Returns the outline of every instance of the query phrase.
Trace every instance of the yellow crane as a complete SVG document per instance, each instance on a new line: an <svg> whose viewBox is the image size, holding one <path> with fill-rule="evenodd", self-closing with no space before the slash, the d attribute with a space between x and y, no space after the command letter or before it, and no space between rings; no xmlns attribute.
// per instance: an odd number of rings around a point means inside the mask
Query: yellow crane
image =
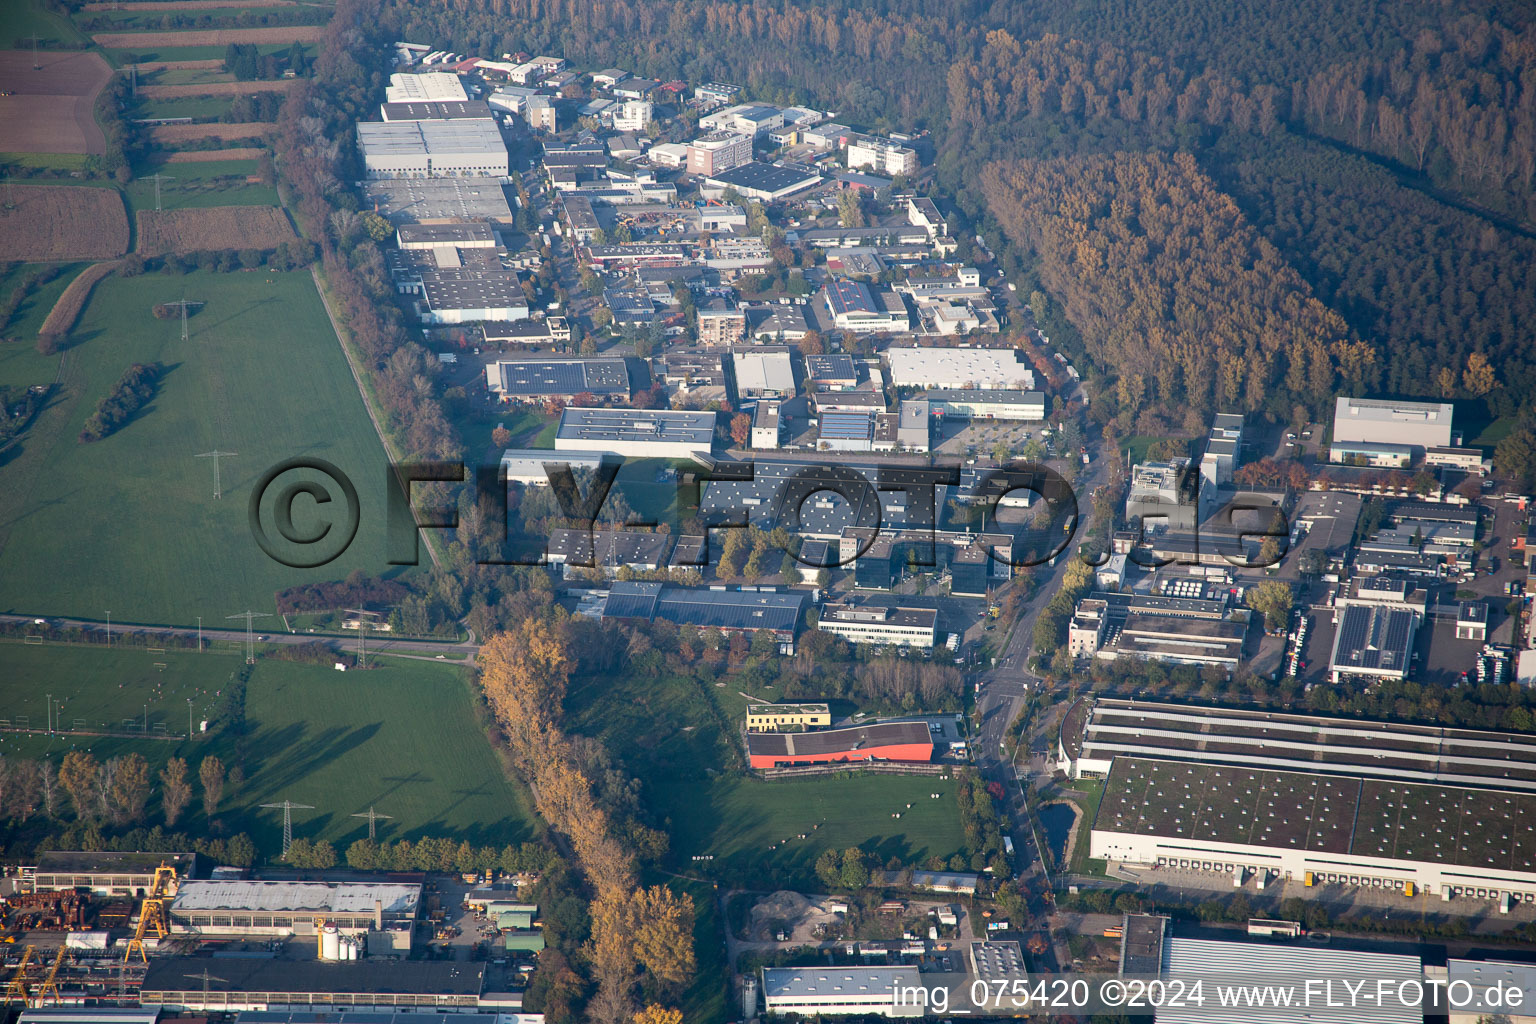
<svg viewBox="0 0 1536 1024"><path fill-rule="evenodd" d="M38 987L33 1005L39 1007L45 1005L47 998L51 995L56 1002L62 1003L57 976L61 968L69 958L70 954L67 947L60 947L56 956L42 982Z"/></svg>
<svg viewBox="0 0 1536 1024"><path fill-rule="evenodd" d="M32 945L28 945L25 949L21 960L15 972L10 978L4 993L4 1005L9 1006L13 1000L17 1001L25 1008L29 993L25 978L26 972L36 948Z"/></svg>
<svg viewBox="0 0 1536 1024"><path fill-rule="evenodd" d="M147 953L144 947L145 934L152 930L157 938L162 939L169 933L168 920L165 904L174 893L176 878L176 869L163 863L156 870L151 890L141 903L139 918L134 935L125 951L124 962L128 961L136 951L143 962L148 963Z"/></svg>

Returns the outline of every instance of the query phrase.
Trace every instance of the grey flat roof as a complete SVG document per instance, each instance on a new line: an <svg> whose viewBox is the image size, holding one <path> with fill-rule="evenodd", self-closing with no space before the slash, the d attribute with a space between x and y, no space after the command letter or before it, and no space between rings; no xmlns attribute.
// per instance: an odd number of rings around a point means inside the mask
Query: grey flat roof
<svg viewBox="0 0 1536 1024"><path fill-rule="evenodd" d="M970 944L970 953L976 977L1009 979L1026 975L1026 968L1020 944L1016 941L975 941Z"/></svg>
<svg viewBox="0 0 1536 1024"><path fill-rule="evenodd" d="M923 393L921 397L933 402L961 404L998 404L1023 406L1032 405L1045 405L1045 396L1043 392L985 389L951 389L949 390L931 390Z"/></svg>
<svg viewBox="0 0 1536 1024"><path fill-rule="evenodd" d="M381 108L384 119L393 122L415 120L469 118L488 118L493 115L489 104L483 100L461 101L419 101L384 103Z"/></svg>
<svg viewBox="0 0 1536 1024"><path fill-rule="evenodd" d="M178 869L178 874L184 874L188 866L194 862L196 854L184 852L153 853L95 851L45 851L39 855L37 867L38 872L87 874L92 873L151 873L163 863Z"/></svg>
<svg viewBox="0 0 1536 1024"><path fill-rule="evenodd" d="M433 310L466 309L525 308L528 302L517 271L503 270L494 271L449 269L422 272L420 276L427 304Z"/></svg>
<svg viewBox="0 0 1536 1024"><path fill-rule="evenodd" d="M244 910L277 912L372 913L376 901L382 902L384 911L393 914L414 914L422 893L422 885L413 883L361 882L357 883L240 880L191 880L181 883L170 909L173 914L209 910Z"/></svg>
<svg viewBox="0 0 1536 1024"><path fill-rule="evenodd" d="M596 529L591 531L568 529L555 529L550 532L546 548L549 555L558 556L568 561L585 563L598 566L614 566L632 564L665 565L673 537L666 533L648 533L630 530Z"/></svg>
<svg viewBox="0 0 1536 1024"><path fill-rule="evenodd" d="M918 968L811 967L807 968L763 968L764 995L768 998L825 997L830 1000L850 994L890 992L894 1002L895 986L909 987L921 985Z"/></svg>
<svg viewBox="0 0 1536 1024"><path fill-rule="evenodd" d="M783 193L810 186L820 180L820 174L807 168L794 166L780 167L764 163L752 162L712 175L707 181L729 187L745 188L772 194Z"/></svg>
<svg viewBox="0 0 1536 1024"><path fill-rule="evenodd" d="M363 183L364 201L393 222L463 219L511 220L512 216L500 179L492 177L464 176L444 178L402 178L371 180Z"/></svg>
<svg viewBox="0 0 1536 1024"><path fill-rule="evenodd" d="M604 617L657 619L704 628L743 629L768 629L791 632L797 628L807 595L794 591L766 591L720 588L688 588L653 582L621 581L613 584L605 604Z"/></svg>
<svg viewBox="0 0 1536 1024"><path fill-rule="evenodd" d="M446 245L463 242L495 242L495 235L488 223L480 222L464 223L422 224L403 224L397 229L401 244L412 243L442 244Z"/></svg>
<svg viewBox="0 0 1536 1024"><path fill-rule="evenodd" d="M366 155L468 153L506 153L506 148L494 119L487 117L416 121L362 122L357 123L358 143Z"/></svg>
<svg viewBox="0 0 1536 1024"><path fill-rule="evenodd" d="M198 976L204 968L223 979L217 986L217 992L352 993L450 995L480 995L482 988L484 966L468 962L400 960L331 961L189 957L152 958L141 988L143 993L182 992L201 997L204 985Z"/></svg>
<svg viewBox="0 0 1536 1024"><path fill-rule="evenodd" d="M712 412L607 409L566 407L562 414L556 438L569 440L651 441L695 444L703 451L712 446L717 415Z"/></svg>

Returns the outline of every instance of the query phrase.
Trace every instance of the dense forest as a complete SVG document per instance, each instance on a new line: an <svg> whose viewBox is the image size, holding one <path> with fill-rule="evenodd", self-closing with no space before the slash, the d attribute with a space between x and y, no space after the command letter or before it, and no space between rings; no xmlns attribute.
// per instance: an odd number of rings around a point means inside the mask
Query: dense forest
<svg viewBox="0 0 1536 1024"><path fill-rule="evenodd" d="M1150 399L1168 406L1185 405L1204 414L1219 408L1271 409L1284 416L1297 400L1315 406L1327 401L1340 378L1353 391L1369 390L1376 382L1377 353L1369 343L1349 339L1347 324L1315 299L1297 273L1197 167L1192 156L1124 155L993 165L983 175L983 189L990 208L1010 237L1039 254L1039 278L1060 300L1089 343L1091 356L1120 372L1122 406Z"/></svg>
<svg viewBox="0 0 1536 1024"><path fill-rule="evenodd" d="M384 22L401 36L472 52L550 52L587 66L615 65L649 77L733 81L763 101L808 103L868 129L929 130L934 136L938 188L984 234L1004 219L981 187L989 164L1118 153L1190 154L1214 222L1187 230L1220 231L1228 208L1209 187L1229 193L1246 219L1243 245L1258 256L1254 233L1272 246L1261 266L1291 265L1271 291L1273 308L1307 310L1308 331L1325 322L1334 387L1361 384L1380 393L1482 399L1490 417L1529 411L1533 384L1532 249L1536 214L1536 29L1527 4L1393 5L1354 0L1304 0L1295 4L1244 2L1192 8L1162 0L1093 0L1051 6L924 0L836 0L808 9L780 0L609 0L495 0L484 7L453 0L385 0ZM1265 404L1320 398L1324 373L1313 346L1263 395ZM1006 269L1066 306L1070 296L1048 280L1044 255L1019 246L1002 254ZM1113 387L1125 368L1114 361L1115 341L1069 314ZM1495 386L1480 393L1465 383L1468 360L1476 353L1497 368ZM1343 367L1333 349L1341 341L1357 354L1375 353L1374 366ZM1183 395L1180 385L1158 382L1149 400ZM1159 330L1176 333L1182 324L1169 308Z"/></svg>

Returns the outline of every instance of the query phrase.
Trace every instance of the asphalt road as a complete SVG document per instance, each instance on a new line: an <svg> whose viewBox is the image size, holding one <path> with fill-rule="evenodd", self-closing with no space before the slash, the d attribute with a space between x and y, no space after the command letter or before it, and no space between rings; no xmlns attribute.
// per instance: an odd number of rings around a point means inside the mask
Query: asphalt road
<svg viewBox="0 0 1536 1024"><path fill-rule="evenodd" d="M976 701L979 722L975 764L987 782L999 782L1007 795L1006 806L1014 847L1013 866L1019 881L1029 889L1038 891L1045 880L1043 861L1025 811L1024 792L1013 762L1003 750L1003 737L1020 712L1029 689L1041 685L1041 680L1026 668L1036 620L1059 588L1068 559L1061 559L1051 568L1021 612L1004 648L997 656L996 665L980 676L981 689ZM1099 458L1074 486L1080 495L1087 495L1104 482L1104 460ZM1032 915L1048 915L1053 908L1037 904L1031 906ZM1027 751L1030 745L1026 736L1020 746Z"/></svg>
<svg viewBox="0 0 1536 1024"><path fill-rule="evenodd" d="M446 657L465 656L473 658L480 649L472 634L466 642L446 642L389 638L382 634L368 634L369 653L404 653L433 656L440 654ZM206 641L226 641L242 644L246 638L244 629L189 628L185 627L125 625L114 623L110 629L114 637L149 634L195 637L200 633ZM355 646L354 638L317 634L274 631L258 634L266 638L257 642L266 645L297 645L321 642L337 650L352 650ZM47 617L48 624L53 628L105 631L106 625L93 621ZM0 616L0 623L29 623L42 616L7 614Z"/></svg>

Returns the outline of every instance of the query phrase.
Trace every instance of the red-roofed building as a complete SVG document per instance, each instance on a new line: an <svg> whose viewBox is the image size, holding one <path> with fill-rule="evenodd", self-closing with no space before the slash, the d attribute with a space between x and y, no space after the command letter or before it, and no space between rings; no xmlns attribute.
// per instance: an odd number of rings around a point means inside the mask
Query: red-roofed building
<svg viewBox="0 0 1536 1024"><path fill-rule="evenodd" d="M752 733L746 737L751 768L764 769L794 765L875 761L927 763L933 759L934 740L926 724L919 722L895 722L807 732L773 733Z"/></svg>

